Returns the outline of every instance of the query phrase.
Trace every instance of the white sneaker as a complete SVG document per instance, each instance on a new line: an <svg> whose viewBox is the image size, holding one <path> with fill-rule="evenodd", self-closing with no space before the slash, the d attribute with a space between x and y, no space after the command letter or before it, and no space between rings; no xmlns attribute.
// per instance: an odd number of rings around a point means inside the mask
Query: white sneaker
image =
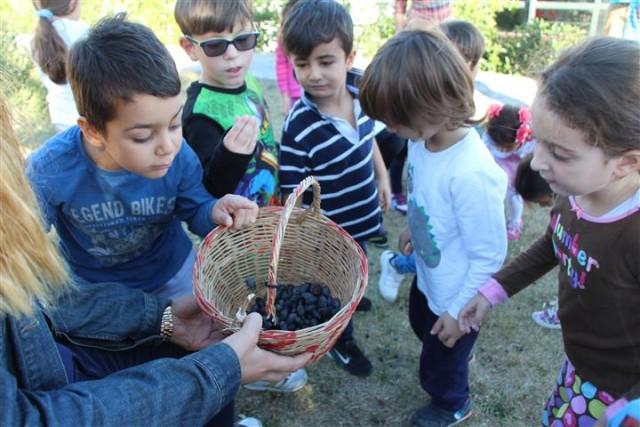
<svg viewBox="0 0 640 427"><path fill-rule="evenodd" d="M397 272L391 263L391 259L396 255L392 250L386 250L381 253L380 258L381 273L379 279L378 288L381 295L384 299L390 302L395 302L398 295L398 290L404 278L403 274Z"/></svg>
<svg viewBox="0 0 640 427"><path fill-rule="evenodd" d="M291 393L300 390L307 383L308 377L305 369L301 367L301 369L294 371L285 378L277 382L259 381L244 385L244 388L255 391L266 391L286 393Z"/></svg>
<svg viewBox="0 0 640 427"><path fill-rule="evenodd" d="M263 427L263 425L260 420L257 419L252 417L246 417L241 419L233 425L235 426L233 427Z"/></svg>

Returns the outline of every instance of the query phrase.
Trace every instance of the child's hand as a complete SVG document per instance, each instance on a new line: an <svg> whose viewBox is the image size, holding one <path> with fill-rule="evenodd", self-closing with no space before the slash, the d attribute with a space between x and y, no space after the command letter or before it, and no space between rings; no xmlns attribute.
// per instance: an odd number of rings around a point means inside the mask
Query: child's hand
<svg viewBox="0 0 640 427"><path fill-rule="evenodd" d="M446 312L440 316L430 331L431 335L438 335L438 339L447 347L452 348L460 337L461 337L465 334L458 328L458 321Z"/></svg>
<svg viewBox="0 0 640 427"><path fill-rule="evenodd" d="M484 318L490 309L492 304L480 293L479 293L465 305L458 315L458 325L461 331L465 333L470 333L472 329L477 332L479 329Z"/></svg>
<svg viewBox="0 0 640 427"><path fill-rule="evenodd" d="M255 313L250 313L244 320L242 328L237 332L227 338L223 341L233 349L239 359L241 370L241 382L244 384L261 380L272 381L277 381L283 379L290 373L305 366L311 357L309 353L291 357L282 356L260 349L257 345L258 336L262 325L262 320L259 314Z"/></svg>
<svg viewBox="0 0 640 427"><path fill-rule="evenodd" d="M408 228L405 228L399 236L398 239L398 249L402 254L407 256L411 254L413 250L412 244L410 238L410 234Z"/></svg>
<svg viewBox="0 0 640 427"><path fill-rule="evenodd" d="M256 118L248 116L240 116L235 119L234 124L226 134L223 140L224 146L233 153L249 155L254 153L259 131L259 127Z"/></svg>
<svg viewBox="0 0 640 427"><path fill-rule="evenodd" d="M235 229L238 229L247 224L255 223L258 213L258 207L256 203L242 196L228 194L219 199L212 209L212 219L214 223Z"/></svg>
<svg viewBox="0 0 640 427"><path fill-rule="evenodd" d="M388 211L391 205L391 191L390 184L389 180L387 176L382 176L377 181L378 192L379 198L379 203L382 210L385 214Z"/></svg>

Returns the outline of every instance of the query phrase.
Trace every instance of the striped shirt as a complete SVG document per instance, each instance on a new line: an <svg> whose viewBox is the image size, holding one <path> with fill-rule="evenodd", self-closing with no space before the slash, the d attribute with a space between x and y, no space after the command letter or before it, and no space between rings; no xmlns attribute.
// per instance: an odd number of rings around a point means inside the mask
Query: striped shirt
<svg viewBox="0 0 640 427"><path fill-rule="evenodd" d="M363 240L377 234L380 226L380 210L373 164L374 122L362 112L357 97L357 87L347 85L348 90L354 96L354 109L357 125L357 131L345 120L323 114L305 94L294 106L285 121L281 143L280 160L280 185L283 194L290 193L305 177L312 175L317 178L321 186L321 212L342 227L356 240ZM303 206L309 206L313 195L309 190L303 197Z"/></svg>

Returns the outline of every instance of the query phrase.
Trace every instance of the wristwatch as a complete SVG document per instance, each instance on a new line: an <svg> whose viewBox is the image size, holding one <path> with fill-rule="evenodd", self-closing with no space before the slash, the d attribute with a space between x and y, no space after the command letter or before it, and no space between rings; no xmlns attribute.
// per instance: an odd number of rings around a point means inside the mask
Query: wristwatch
<svg viewBox="0 0 640 427"><path fill-rule="evenodd" d="M172 337L173 333L174 326L173 321L173 315L171 305L168 305L164 310L162 315L160 329L160 335L163 341L168 341Z"/></svg>

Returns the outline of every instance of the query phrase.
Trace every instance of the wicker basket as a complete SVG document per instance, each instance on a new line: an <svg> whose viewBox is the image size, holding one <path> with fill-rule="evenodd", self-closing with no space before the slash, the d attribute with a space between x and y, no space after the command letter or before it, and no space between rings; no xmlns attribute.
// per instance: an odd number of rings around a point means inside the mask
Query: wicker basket
<svg viewBox="0 0 640 427"><path fill-rule="evenodd" d="M262 208L255 223L236 231L221 227L216 228L203 241L198 251L193 276L195 296L202 310L224 326L226 332L233 333L241 327L236 318L237 309L245 306L250 291L246 284L246 278L256 278L256 296L266 298L267 315L277 316L275 310L276 284L299 284L305 282L323 283L329 287L333 296L341 300L341 308L328 322L296 331L262 330L259 337L259 347L289 356L311 351L314 361L330 350L346 326L366 290L368 278L368 265L366 256L360 247L347 232L322 214L320 210L320 187L314 176L303 180L289 197L284 207L270 207ZM295 202L309 186L313 186L313 205L309 209L294 208Z"/></svg>

